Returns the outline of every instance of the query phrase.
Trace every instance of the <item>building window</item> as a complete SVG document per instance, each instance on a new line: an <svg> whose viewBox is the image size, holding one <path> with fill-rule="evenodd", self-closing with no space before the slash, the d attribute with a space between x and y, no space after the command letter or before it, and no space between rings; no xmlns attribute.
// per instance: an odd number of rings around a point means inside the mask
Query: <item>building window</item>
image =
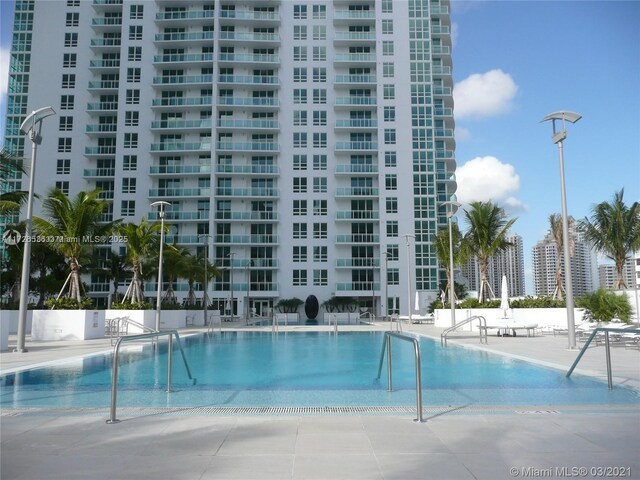
<svg viewBox="0 0 640 480"><path fill-rule="evenodd" d="M138 133L125 133L124 136L124 148L137 148L138 146Z"/></svg>
<svg viewBox="0 0 640 480"><path fill-rule="evenodd" d="M383 50L383 56L393 56L394 54L394 45L393 41L384 41L382 42Z"/></svg>
<svg viewBox="0 0 640 480"><path fill-rule="evenodd" d="M69 181L56 181L55 184L55 188L61 190L61 192L68 196L69 192Z"/></svg>
<svg viewBox="0 0 640 480"><path fill-rule="evenodd" d="M385 177L385 189L389 191L397 190L397 175L395 174L386 174Z"/></svg>
<svg viewBox="0 0 640 480"><path fill-rule="evenodd" d="M294 82L306 82L307 80L307 68L305 67L295 67L294 70L293 76Z"/></svg>
<svg viewBox="0 0 640 480"><path fill-rule="evenodd" d="M382 0L381 4L382 12L383 13L392 13L393 11L393 0Z"/></svg>
<svg viewBox="0 0 640 480"><path fill-rule="evenodd" d="M303 25L295 25L294 28L294 40L306 40L307 38L307 27Z"/></svg>
<svg viewBox="0 0 640 480"><path fill-rule="evenodd" d="M299 111L297 110L293 112L294 114L294 123L293 121L294 126L306 126L307 124L307 111Z"/></svg>
<svg viewBox="0 0 640 480"><path fill-rule="evenodd" d="M294 89L294 104L306 104L307 102L307 90L305 89Z"/></svg>
<svg viewBox="0 0 640 480"><path fill-rule="evenodd" d="M293 238L296 239L306 239L307 237L307 224L305 223L294 223L293 226Z"/></svg>
<svg viewBox="0 0 640 480"><path fill-rule="evenodd" d="M394 69L394 63L386 62L384 63L383 64L383 77L386 78L393 78L395 74Z"/></svg>
<svg viewBox="0 0 640 480"><path fill-rule="evenodd" d="M325 67L315 67L317 68L313 68L313 81L316 82L321 83L325 83L326 81L327 75L327 71Z"/></svg>
<svg viewBox="0 0 640 480"><path fill-rule="evenodd" d="M384 129L384 141L385 145L395 145L396 143L396 130L394 129Z"/></svg>
<svg viewBox="0 0 640 480"><path fill-rule="evenodd" d="M393 34L393 20L382 20L382 33L385 34Z"/></svg>
<svg viewBox="0 0 640 480"><path fill-rule="evenodd" d="M143 15L144 7L143 5L131 5L130 8L130 13L129 18L132 19L143 19Z"/></svg>
<svg viewBox="0 0 640 480"><path fill-rule="evenodd" d="M328 250L326 246L316 246L314 247L313 248L313 261L316 262L327 262L328 257L327 250Z"/></svg>
<svg viewBox="0 0 640 480"><path fill-rule="evenodd" d="M135 216L135 201L133 200L124 200L122 201L121 202L121 215L124 216Z"/></svg>
<svg viewBox="0 0 640 480"><path fill-rule="evenodd" d="M59 174L70 174L70 163L71 163L70 159L59 159L57 160L56 173Z"/></svg>
<svg viewBox="0 0 640 480"><path fill-rule="evenodd" d="M327 270L323 269L319 270L314 270L313 273L313 285L316 286L324 286L328 285L328 275Z"/></svg>
<svg viewBox="0 0 640 480"><path fill-rule="evenodd" d="M395 112L395 107L393 106L385 106L384 109L384 121L389 122L394 122L396 117Z"/></svg>
<svg viewBox="0 0 640 480"><path fill-rule="evenodd" d="M141 80L141 68L136 67L134 68L128 68L127 71L127 82L134 83L139 83Z"/></svg>
<svg viewBox="0 0 640 480"><path fill-rule="evenodd" d="M387 249L386 250L389 262L390 261L398 261L399 259L399 246L396 244L389 244L391 245L387 245Z"/></svg>
<svg viewBox="0 0 640 480"><path fill-rule="evenodd" d="M125 155L123 158L123 170L126 171L136 171L137 169L137 155Z"/></svg>
<svg viewBox="0 0 640 480"><path fill-rule="evenodd" d="M61 153L67 153L71 152L72 144L72 138L63 137L58 139L58 152Z"/></svg>
<svg viewBox="0 0 640 480"><path fill-rule="evenodd" d="M70 89L75 88L76 84L76 75L74 74L63 74L62 77L62 85L61 85L63 89Z"/></svg>
<svg viewBox="0 0 640 480"><path fill-rule="evenodd" d="M294 46L294 61L306 61L307 59L307 47L305 46Z"/></svg>
<svg viewBox="0 0 640 480"><path fill-rule="evenodd" d="M73 117L69 116L62 116L60 117L59 118L59 131L72 131L73 129Z"/></svg>
<svg viewBox="0 0 640 480"><path fill-rule="evenodd" d="M142 40L143 38L143 26L139 25L131 25L133 26L129 26L129 40Z"/></svg>
<svg viewBox="0 0 640 480"><path fill-rule="evenodd" d="M67 6L70 7L79 7L80 5L80 0L67 0Z"/></svg>
<svg viewBox="0 0 640 480"><path fill-rule="evenodd" d="M384 153L385 163L385 167L396 167L397 165L397 156L396 152L386 152Z"/></svg>
<svg viewBox="0 0 640 480"><path fill-rule="evenodd" d="M386 213L391 214L398 213L398 201L396 197L390 197L386 199Z"/></svg>
<svg viewBox="0 0 640 480"><path fill-rule="evenodd" d="M307 191L307 178L305 177L294 177L293 180L293 192L296 193L306 193Z"/></svg>
<svg viewBox="0 0 640 480"><path fill-rule="evenodd" d="M389 268L387 272L387 279L388 285L398 285L400 284L399 279L399 269L397 268Z"/></svg>
<svg viewBox="0 0 640 480"><path fill-rule="evenodd" d="M327 100L327 93L326 89L314 89L313 92L313 103L316 104L326 104Z"/></svg>
<svg viewBox="0 0 640 480"><path fill-rule="evenodd" d="M313 114L313 125L316 126L326 126L327 124L327 112L325 111L314 111Z"/></svg>
<svg viewBox="0 0 640 480"><path fill-rule="evenodd" d="M62 95L61 97L60 106L61 110L69 110L74 108L74 95Z"/></svg>
<svg viewBox="0 0 640 480"><path fill-rule="evenodd" d="M307 5L303 5L298 4L294 5L294 19L307 19Z"/></svg>
<svg viewBox="0 0 640 480"><path fill-rule="evenodd" d="M392 84L387 84L383 85L383 98L386 99L391 100L395 99L395 86Z"/></svg>
<svg viewBox="0 0 640 480"><path fill-rule="evenodd" d="M313 5L312 8L312 18L315 19L326 19L326 5Z"/></svg>
<svg viewBox="0 0 640 480"><path fill-rule="evenodd" d="M319 170L317 171L327 170L327 155L321 154L314 154L313 157L313 170Z"/></svg>
<svg viewBox="0 0 640 480"><path fill-rule="evenodd" d="M63 68L71 68L76 67L77 63L77 54L73 53L68 53L63 55Z"/></svg>
<svg viewBox="0 0 640 480"><path fill-rule="evenodd" d="M326 25L314 25L313 28L313 40L326 40Z"/></svg>
<svg viewBox="0 0 640 480"><path fill-rule="evenodd" d="M327 191L327 178L325 177L314 177L313 180L313 192L316 193L326 193Z"/></svg>
<svg viewBox="0 0 640 480"><path fill-rule="evenodd" d="M138 89L128 89L126 90L126 94L125 103L128 104L139 104L140 102L140 90Z"/></svg>
<svg viewBox="0 0 640 480"><path fill-rule="evenodd" d="M122 193L136 193L136 178L133 178L127 177L122 179Z"/></svg>
<svg viewBox="0 0 640 480"><path fill-rule="evenodd" d="M294 269L293 272L293 286L306 286L307 284L307 272L306 270Z"/></svg>
<svg viewBox="0 0 640 480"><path fill-rule="evenodd" d="M293 156L293 169L296 170L307 170L307 155L303 154L297 154Z"/></svg>
<svg viewBox="0 0 640 480"><path fill-rule="evenodd" d="M326 216L327 214L327 200L313 200L313 215L316 216Z"/></svg>
<svg viewBox="0 0 640 480"><path fill-rule="evenodd" d="M65 37L64 44L65 47L77 47L78 43L78 34L74 32L72 33L65 33Z"/></svg>
<svg viewBox="0 0 640 480"><path fill-rule="evenodd" d="M326 47L324 46L314 46L313 49L313 60L316 61L326 61L327 56L326 51Z"/></svg>
<svg viewBox="0 0 640 480"><path fill-rule="evenodd" d="M68 27L79 26L79 13L75 12L73 13L67 13L66 16L66 20L65 25Z"/></svg>
<svg viewBox="0 0 640 480"><path fill-rule="evenodd" d="M294 132L293 135L293 147L296 148L306 148L307 146L307 133L305 132Z"/></svg>
<svg viewBox="0 0 640 480"><path fill-rule="evenodd" d="M313 147L316 148L326 148L327 146L327 133L323 132L314 132L313 135Z"/></svg>
<svg viewBox="0 0 640 480"><path fill-rule="evenodd" d="M125 114L125 126L138 126L139 124L139 112L137 111L126 111Z"/></svg>
<svg viewBox="0 0 640 480"><path fill-rule="evenodd" d="M293 261L296 262L306 262L307 260L307 247L305 246L294 246L293 249Z"/></svg>
<svg viewBox="0 0 640 480"><path fill-rule="evenodd" d="M141 61L142 59L142 47L138 46L134 47L128 47L128 61Z"/></svg>
<svg viewBox="0 0 640 480"><path fill-rule="evenodd" d="M307 200L294 200L293 203L293 215L296 216L306 215L307 213Z"/></svg>
<svg viewBox="0 0 640 480"><path fill-rule="evenodd" d="M387 221L386 224L386 229L387 237L398 237L398 222L394 220L392 221Z"/></svg>

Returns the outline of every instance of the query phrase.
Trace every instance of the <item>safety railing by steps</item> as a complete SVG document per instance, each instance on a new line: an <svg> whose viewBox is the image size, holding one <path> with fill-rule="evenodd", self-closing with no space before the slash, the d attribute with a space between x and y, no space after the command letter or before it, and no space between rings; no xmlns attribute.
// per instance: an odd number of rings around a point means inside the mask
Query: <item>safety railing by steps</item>
<svg viewBox="0 0 640 480"><path fill-rule="evenodd" d="M487 336L486 319L482 316L473 316L455 324L455 325L444 330L441 334L441 345L447 347L447 335L462 326L470 323L475 320L478 320L479 324L478 324L480 343L488 344Z"/></svg>
<svg viewBox="0 0 640 480"><path fill-rule="evenodd" d="M172 371L173 337L175 337L178 346L189 378L195 386L196 380L192 375L185 355L181 344L179 335L177 330L168 330L166 331L155 331L148 333L136 335L124 336L119 338L114 348L112 371L112 378L110 418L105 422L109 424L120 423L116 416L117 394L117 389L119 357L120 346L125 342L138 341L148 339L157 339L161 336L168 336L167 359L167 393L171 393Z"/></svg>
<svg viewBox="0 0 640 480"><path fill-rule="evenodd" d="M423 416L422 397L421 374L421 362L420 347L418 339L403 333L387 331L384 338L378 370L377 379L380 379L385 350L387 353L387 367L388 391L393 392L392 369L391 337L410 342L414 345L416 380L416 400L417 418L413 421L420 422L424 422Z"/></svg>
<svg viewBox="0 0 640 480"><path fill-rule="evenodd" d="M570 376L578 364L592 341L600 332L604 332L604 336L605 356L607 372L607 381L609 390L613 388L611 360L610 345L610 333L629 334L640 334L640 329L625 329L619 328L597 327L593 331L586 341L576 359L568 371L566 377Z"/></svg>
<svg viewBox="0 0 640 480"><path fill-rule="evenodd" d="M128 330L129 325L133 326L139 329L143 332L148 333L155 332L155 329L146 326L127 317L118 317L106 320L106 329L109 336L111 345L114 346L114 340L123 336L124 335L129 335Z"/></svg>

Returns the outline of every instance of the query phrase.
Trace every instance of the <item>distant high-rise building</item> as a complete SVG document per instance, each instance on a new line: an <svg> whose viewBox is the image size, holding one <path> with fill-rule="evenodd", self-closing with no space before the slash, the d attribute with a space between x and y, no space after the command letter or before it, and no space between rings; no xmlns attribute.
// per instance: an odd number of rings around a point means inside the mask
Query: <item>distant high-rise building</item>
<svg viewBox="0 0 640 480"><path fill-rule="evenodd" d="M607 289L611 289L615 288L618 275L614 264L602 264L598 266L599 287ZM628 289L632 289L635 288L636 274L636 266L635 264L636 260L632 255L625 263L623 267L623 278Z"/></svg>
<svg viewBox="0 0 640 480"><path fill-rule="evenodd" d="M501 294L503 274L507 276L508 293L510 297L525 296L524 254L523 253L523 240L521 236L515 234L506 238L512 245L502 252L491 258L487 275L490 287L495 297L499 298ZM467 289L470 291L478 291L480 284L480 274L477 259L473 256L460 269L462 277L466 280Z"/></svg>
<svg viewBox="0 0 640 480"><path fill-rule="evenodd" d="M551 233L549 231L542 240L536 243L532 249L532 258L535 295L553 295L556 287L555 275L557 263L560 260L563 278L565 273L562 258L562 252L558 252L556 244ZM584 241L582 235L575 229L575 222L569 221L569 235L573 244L573 254L571 258L572 282L574 297L581 297L594 290L594 282L597 257L591 246Z"/></svg>
<svg viewBox="0 0 640 480"><path fill-rule="evenodd" d="M210 260L217 262L223 275L212 283L209 297L220 303L233 298L233 311L266 311L281 299L314 295L321 303L335 296L351 297L381 313L392 310L406 313L414 306L406 291L436 294L443 272L438 266L433 242L436 231L447 226L446 209L439 207L456 192L450 13L448 0L291 0L49 0L16 0L11 56L5 146L15 156L29 158L30 143L18 128L30 111L51 105L58 114L43 121L35 190L41 199L54 186L71 195L98 187L110 206L103 219L137 223L145 216L155 222L160 214L149 204L161 200L170 202L165 217L171 228L166 241L203 253L207 241ZM109 287L107 277L95 274L87 279L91 295L105 301ZM96 257L106 259L116 245L100 245ZM24 189L28 182L21 175L10 181L10 188ZM155 292L155 278L146 279L146 292ZM187 294L185 281L175 286L179 297ZM408 256L404 235L411 235Z"/></svg>

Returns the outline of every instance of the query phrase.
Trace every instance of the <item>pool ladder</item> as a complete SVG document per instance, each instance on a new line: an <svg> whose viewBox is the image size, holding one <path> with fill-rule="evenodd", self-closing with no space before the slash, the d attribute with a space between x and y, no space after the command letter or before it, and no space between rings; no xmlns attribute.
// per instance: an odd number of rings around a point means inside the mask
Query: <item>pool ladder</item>
<svg viewBox="0 0 640 480"><path fill-rule="evenodd" d="M458 323L453 326L446 329L441 333L441 345L447 347L447 335L460 327L473 321L477 319L479 323L478 325L479 331L480 343L488 344L487 336L486 319L482 316L472 316Z"/></svg>
<svg viewBox="0 0 640 480"><path fill-rule="evenodd" d="M119 352L121 344L125 342L148 339L159 339L160 336L168 336L167 363L167 393L171 393L172 371L172 367L173 337L175 336L176 342L179 348L189 378L194 385L197 381L192 375L185 355L181 344L179 335L177 330L170 330L166 331L157 331L136 335L120 337L115 345L114 350L112 372L111 404L110 409L110 418L105 422L109 424L120 423L116 416L117 392L118 366Z"/></svg>
<svg viewBox="0 0 640 480"><path fill-rule="evenodd" d="M421 375L421 362L420 347L418 339L412 336L403 333L387 331L385 335L380 358L377 379L380 379L385 350L387 353L387 366L388 392L393 391L392 370L392 362L391 337L410 342L414 345L415 363L416 387L416 402L417 418L413 421L421 423L426 421L423 418Z"/></svg>

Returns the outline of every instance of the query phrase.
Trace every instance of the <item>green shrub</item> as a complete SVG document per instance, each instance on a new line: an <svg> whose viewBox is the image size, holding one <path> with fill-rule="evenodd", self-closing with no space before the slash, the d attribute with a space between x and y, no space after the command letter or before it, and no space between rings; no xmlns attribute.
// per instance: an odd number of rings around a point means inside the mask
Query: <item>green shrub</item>
<svg viewBox="0 0 640 480"><path fill-rule="evenodd" d="M151 304L147 302L115 302L111 305L111 309L118 310L148 310L152 309Z"/></svg>
<svg viewBox="0 0 640 480"><path fill-rule="evenodd" d="M45 306L51 309L93 309L94 304L93 299L89 298L82 299L80 303L74 298L65 297L61 297L57 299L49 299L45 301Z"/></svg>
<svg viewBox="0 0 640 480"><path fill-rule="evenodd" d="M609 322L614 318L618 318L626 323L630 323L631 313L631 308L627 295L618 295L611 291L600 288L596 291L576 300L576 307L585 308L594 320L605 322Z"/></svg>

